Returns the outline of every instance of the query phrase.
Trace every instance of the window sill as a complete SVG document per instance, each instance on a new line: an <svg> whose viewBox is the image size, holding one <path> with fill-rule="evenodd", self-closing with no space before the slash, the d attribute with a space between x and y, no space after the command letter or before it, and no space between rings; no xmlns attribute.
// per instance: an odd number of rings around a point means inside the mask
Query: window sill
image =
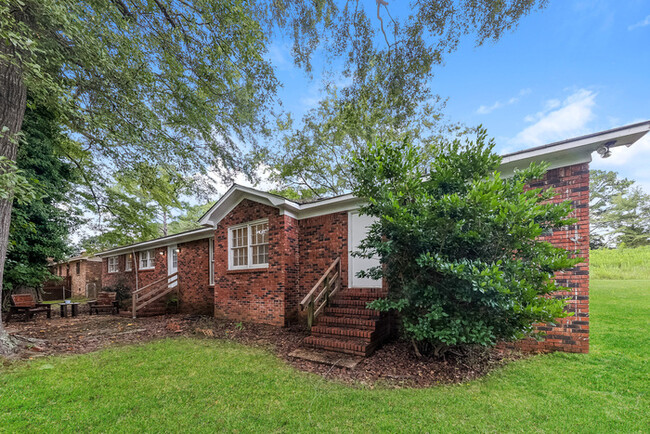
<svg viewBox="0 0 650 434"><path fill-rule="evenodd" d="M148 272L155 271L155 267L153 268L142 268L137 271L141 272Z"/></svg>
<svg viewBox="0 0 650 434"><path fill-rule="evenodd" d="M230 269L226 271L226 274L236 274L255 273L259 273L266 272L270 271L268 266L265 267L250 268L240 269Z"/></svg>

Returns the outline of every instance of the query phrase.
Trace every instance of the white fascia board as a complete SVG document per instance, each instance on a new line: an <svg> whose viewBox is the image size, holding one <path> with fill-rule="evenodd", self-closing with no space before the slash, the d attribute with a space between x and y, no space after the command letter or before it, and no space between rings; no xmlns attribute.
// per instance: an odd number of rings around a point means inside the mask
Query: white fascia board
<svg viewBox="0 0 650 434"><path fill-rule="evenodd" d="M237 205L243 200L247 199L279 208L294 209L299 209L299 204L276 195L254 189L254 188L234 184L199 220L200 224L205 225L209 224L215 227L223 217L224 217Z"/></svg>
<svg viewBox="0 0 650 434"><path fill-rule="evenodd" d="M120 247L102 252L97 254L97 256L103 258L129 253L133 251L137 252L154 248L166 246L198 240L212 237L214 232L214 227L205 227L199 229L143 242Z"/></svg>
<svg viewBox="0 0 650 434"><path fill-rule="evenodd" d="M650 131L650 121L647 121L614 129L575 138L505 155L502 158L502 163L500 169L504 175L512 174L517 169L524 169L532 162L546 162L550 164L550 169L568 166L592 161L592 153L602 146L607 146L611 149L622 146L630 146Z"/></svg>

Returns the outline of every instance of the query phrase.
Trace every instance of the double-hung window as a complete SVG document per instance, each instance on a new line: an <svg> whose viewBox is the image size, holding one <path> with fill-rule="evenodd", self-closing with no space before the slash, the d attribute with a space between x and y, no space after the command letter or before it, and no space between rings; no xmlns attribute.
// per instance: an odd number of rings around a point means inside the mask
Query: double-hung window
<svg viewBox="0 0 650 434"><path fill-rule="evenodd" d="M214 259L214 238L211 238L208 240L209 244L209 285L214 285L215 281L214 276L214 268L215 264Z"/></svg>
<svg viewBox="0 0 650 434"><path fill-rule="evenodd" d="M139 269L143 270L148 269L155 269L155 250L148 250L146 251L139 252L139 256L140 262Z"/></svg>
<svg viewBox="0 0 650 434"><path fill-rule="evenodd" d="M130 253L130 254L125 255L125 271L132 271L133 259L133 254Z"/></svg>
<svg viewBox="0 0 650 434"><path fill-rule="evenodd" d="M229 247L229 269L263 268L268 267L269 257L269 229L268 220L260 220L229 228L228 249Z"/></svg>
<svg viewBox="0 0 650 434"><path fill-rule="evenodd" d="M119 271L118 258L118 256L108 257L108 273L115 273Z"/></svg>

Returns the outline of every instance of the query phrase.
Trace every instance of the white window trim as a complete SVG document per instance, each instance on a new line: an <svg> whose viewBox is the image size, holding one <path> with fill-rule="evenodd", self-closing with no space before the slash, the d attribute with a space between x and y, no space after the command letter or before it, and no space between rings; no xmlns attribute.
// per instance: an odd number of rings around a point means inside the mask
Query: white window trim
<svg viewBox="0 0 650 434"><path fill-rule="evenodd" d="M251 245L252 235L250 227L261 224L266 223L268 224L268 219L261 219L232 226L228 228L228 238L227 242L228 254L228 270L235 270L260 269L268 268L269 264L252 264L252 252L253 250ZM247 227L247 254L248 256L247 265L233 266L233 250L231 247L232 231L243 228ZM271 241L269 236L269 246Z"/></svg>
<svg viewBox="0 0 650 434"><path fill-rule="evenodd" d="M119 271L119 257L117 256L112 256L107 258L107 273L111 273L111 274L120 272ZM110 264L113 259L115 262L114 264ZM114 265L114 269L112 269L112 265Z"/></svg>
<svg viewBox="0 0 650 434"><path fill-rule="evenodd" d="M215 284L215 272L214 268L215 264L214 257L214 238L210 238L208 239L209 245L209 285L211 286Z"/></svg>
<svg viewBox="0 0 650 434"><path fill-rule="evenodd" d="M148 249L150 250L145 250L138 252L138 264L139 270L151 270L155 268L155 249ZM142 261L141 257L143 253L147 253L148 257L147 262L149 263L153 263L153 265L150 265L146 267L142 267Z"/></svg>
<svg viewBox="0 0 650 434"><path fill-rule="evenodd" d="M132 264L133 258L133 257L130 258L128 257L133 255L131 253L127 253L126 255L125 253L125 271L128 272L132 271L133 267L133 262Z"/></svg>

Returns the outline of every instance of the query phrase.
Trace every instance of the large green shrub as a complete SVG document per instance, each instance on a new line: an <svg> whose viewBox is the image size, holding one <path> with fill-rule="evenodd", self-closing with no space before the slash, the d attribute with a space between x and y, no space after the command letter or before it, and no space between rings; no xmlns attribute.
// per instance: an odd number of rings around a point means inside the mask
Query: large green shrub
<svg viewBox="0 0 650 434"><path fill-rule="evenodd" d="M555 195L552 190L528 189L527 183L544 175L546 167L535 164L507 179L498 174L501 158L493 152L494 142L486 140L486 133L481 130L474 141L444 143L436 148L434 157L407 141L398 144L378 143L371 145L354 160L355 194L367 200L360 212L378 218L360 248L359 256L379 256L383 265L360 274L386 279L390 289L388 298L372 302L370 307L384 311L398 311L403 334L413 342L416 349L432 351L436 356L453 347L472 345L490 346L501 340L514 340L534 333L533 324L566 316L564 300L543 296L562 288L552 279L554 272L571 268L581 260L539 238L544 233L575 222L567 218L571 203L551 204L546 201Z"/></svg>

